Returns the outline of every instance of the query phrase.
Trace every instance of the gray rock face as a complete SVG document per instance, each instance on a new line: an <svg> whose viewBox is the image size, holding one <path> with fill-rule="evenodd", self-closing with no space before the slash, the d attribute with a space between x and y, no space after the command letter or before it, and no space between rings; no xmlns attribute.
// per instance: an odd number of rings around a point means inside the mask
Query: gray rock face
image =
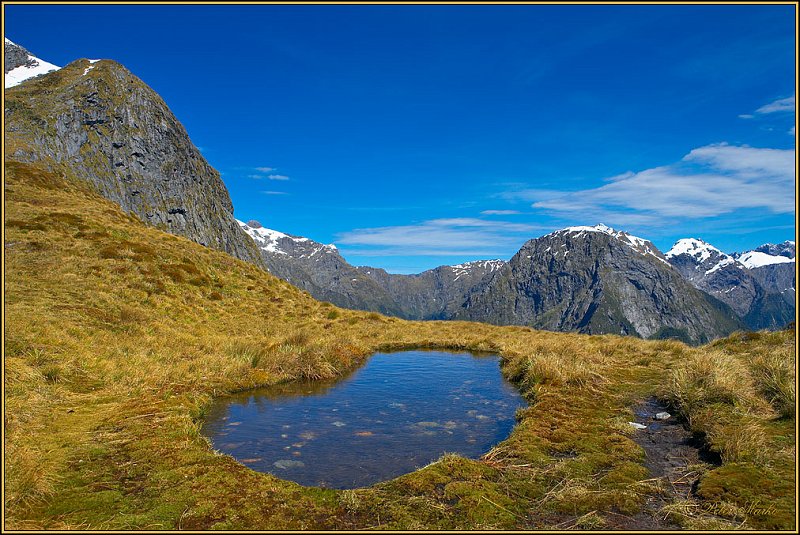
<svg viewBox="0 0 800 535"><path fill-rule="evenodd" d="M794 263L785 263L783 264L775 264L753 268L750 272L755 279L768 292L782 295L785 299L794 304L795 296L795 284L796 280Z"/></svg>
<svg viewBox="0 0 800 535"><path fill-rule="evenodd" d="M461 310L454 314L455 318L502 324L524 325L555 331L576 331L591 334L611 333L637 335L645 338L678 337L690 343L700 343L725 335L742 326L728 306L691 286L665 259L652 243L598 225L597 231L565 229L527 242L505 267L495 272L471 292Z"/></svg>
<svg viewBox="0 0 800 535"><path fill-rule="evenodd" d="M31 67L37 65L38 63L26 49L7 40L6 39L4 47L4 68L5 74L18 67L23 66Z"/></svg>
<svg viewBox="0 0 800 535"><path fill-rule="evenodd" d="M14 159L28 162L37 161L64 168L77 177L89 181L98 192L151 225L262 266L261 257L252 240L240 230L234 218L231 200L218 172L211 167L191 142L185 129L155 92L118 63L105 60L93 63L86 60L78 60L59 70L7 91L5 108L7 155Z"/></svg>

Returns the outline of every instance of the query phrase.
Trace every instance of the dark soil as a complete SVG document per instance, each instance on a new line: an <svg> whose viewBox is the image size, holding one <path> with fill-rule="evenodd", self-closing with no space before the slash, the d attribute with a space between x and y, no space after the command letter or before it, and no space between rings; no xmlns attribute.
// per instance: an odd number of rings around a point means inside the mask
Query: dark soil
<svg viewBox="0 0 800 535"><path fill-rule="evenodd" d="M720 458L704 447L703 442L686 429L683 422L674 415L665 420L655 420L655 415L660 412L670 412L670 409L656 398L652 397L634 407L635 422L647 426L646 429L636 430L631 438L644 449L646 455L645 466L650 470L650 477L659 479L661 492L648 496L646 504L642 512L630 517L621 517L619 524L611 528L631 530L668 530L681 529L681 526L659 514L659 510L664 506L677 500L692 499L701 471L696 469L699 465L720 465Z"/></svg>

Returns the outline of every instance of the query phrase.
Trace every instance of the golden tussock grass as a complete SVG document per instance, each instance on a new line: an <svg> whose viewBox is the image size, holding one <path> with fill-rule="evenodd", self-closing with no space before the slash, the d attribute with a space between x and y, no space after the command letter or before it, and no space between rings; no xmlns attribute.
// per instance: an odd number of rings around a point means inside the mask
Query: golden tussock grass
<svg viewBox="0 0 800 535"><path fill-rule="evenodd" d="M678 342L541 332L524 327L500 327L464 322L412 322L333 307L242 261L148 227L89 190L80 179L32 165L6 162L5 410L6 528L205 529L409 529L542 528L560 524L568 514L574 526L601 527L618 512L639 512L649 492L642 454L624 424L637 400L661 392L723 451L731 466L768 466L768 479L791 473L794 436L787 423L793 416L793 339L785 333L766 334L758 340L732 340L692 349ZM451 455L417 472L368 488L345 492L301 487L248 469L228 456L216 455L199 431L203 416L214 398L229 392L300 379L333 379L355 368L372 352L414 348L490 351L502 356L502 369L530 401L512 435L483 461ZM722 406L742 417L733 420L751 444L736 445L726 421L707 409ZM707 499L722 496L718 479L737 482L743 471L708 476ZM790 524L786 507L756 526ZM747 454L759 436L765 451L781 451L761 458ZM726 501L745 499L726 491ZM772 498L771 491L762 489L755 495Z"/></svg>

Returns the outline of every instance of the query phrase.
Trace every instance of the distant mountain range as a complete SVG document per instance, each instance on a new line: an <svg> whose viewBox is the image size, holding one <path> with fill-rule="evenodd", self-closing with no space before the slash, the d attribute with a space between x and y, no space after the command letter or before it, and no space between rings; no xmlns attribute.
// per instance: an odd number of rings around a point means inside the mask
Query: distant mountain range
<svg viewBox="0 0 800 535"><path fill-rule="evenodd" d="M649 241L603 225L571 227L528 241L510 261L489 260L436 268L416 275L395 275L378 268L350 266L335 247L265 229L257 222L239 223L258 243L269 271L325 300L341 306L382 312L410 319L461 319L500 324L527 325L548 330L630 334L645 337L675 337L697 344L739 329L781 328L794 319L794 242L763 245L755 250L728 255L698 239L681 239L664 255Z"/></svg>
<svg viewBox="0 0 800 535"><path fill-rule="evenodd" d="M678 241L666 255L672 265L693 285L729 305L750 329L780 328L795 318L795 242L787 241L780 244L765 244L754 250L728 255L699 239L683 239Z"/></svg>
<svg viewBox="0 0 800 535"><path fill-rule="evenodd" d="M529 241L509 260L481 260L453 266L443 266L414 275L395 275L378 268L352 266L330 245L268 229L257 222L235 221L229 195L219 176L191 142L186 131L155 92L118 63L108 60L76 60L61 69L40 59L6 39L6 160L35 163L82 181L147 223L258 265L321 299L343 307L376 311L408 319L460 319L564 331L625 334L651 338L675 337L699 344L738 329L780 328L795 317L795 243L789 241L729 255L698 239L681 239L664 255L649 241L602 225L566 228Z"/></svg>

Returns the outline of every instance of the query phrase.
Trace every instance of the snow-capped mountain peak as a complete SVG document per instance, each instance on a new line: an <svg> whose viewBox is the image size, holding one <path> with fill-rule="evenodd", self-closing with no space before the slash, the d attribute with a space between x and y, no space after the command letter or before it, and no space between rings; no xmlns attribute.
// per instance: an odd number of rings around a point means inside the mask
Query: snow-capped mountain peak
<svg viewBox="0 0 800 535"><path fill-rule="evenodd" d="M334 245L324 245L304 237L293 236L276 230L266 228L256 221L243 222L237 219L237 222L240 226L256 243L260 249L267 252L285 255L296 254L301 258L315 255L321 252L330 253L337 251Z"/></svg>
<svg viewBox="0 0 800 535"><path fill-rule="evenodd" d="M749 251L738 256L737 261L749 269L752 269L774 264L789 263L795 262L794 258L789 258L779 255L773 255L759 251Z"/></svg>
<svg viewBox="0 0 800 535"><path fill-rule="evenodd" d="M694 238L685 238L677 241L665 255L668 259L678 256L682 254L686 254L692 257L700 263L704 262L713 256L729 257L730 256L713 246L701 240Z"/></svg>
<svg viewBox="0 0 800 535"><path fill-rule="evenodd" d="M729 265L735 264L748 269L753 269L767 265L794 262L795 243L791 241L786 241L780 244L764 244L753 250L740 253L727 254L700 239L692 238L685 238L677 241L669 251L664 256L672 261L683 255L688 255L694 262L696 270L703 267L707 275Z"/></svg>
<svg viewBox="0 0 800 535"><path fill-rule="evenodd" d="M60 69L60 67L40 59L33 55L24 48L5 38L4 49L5 47L5 69L4 88L10 88L16 86L28 79Z"/></svg>
<svg viewBox="0 0 800 535"><path fill-rule="evenodd" d="M554 232L549 235L563 234L565 233L580 236L586 233L599 233L606 234L615 238L636 251L645 255L650 255L662 262L669 265L660 252L651 242L623 231L619 231L601 223L594 226L576 226L568 227Z"/></svg>

